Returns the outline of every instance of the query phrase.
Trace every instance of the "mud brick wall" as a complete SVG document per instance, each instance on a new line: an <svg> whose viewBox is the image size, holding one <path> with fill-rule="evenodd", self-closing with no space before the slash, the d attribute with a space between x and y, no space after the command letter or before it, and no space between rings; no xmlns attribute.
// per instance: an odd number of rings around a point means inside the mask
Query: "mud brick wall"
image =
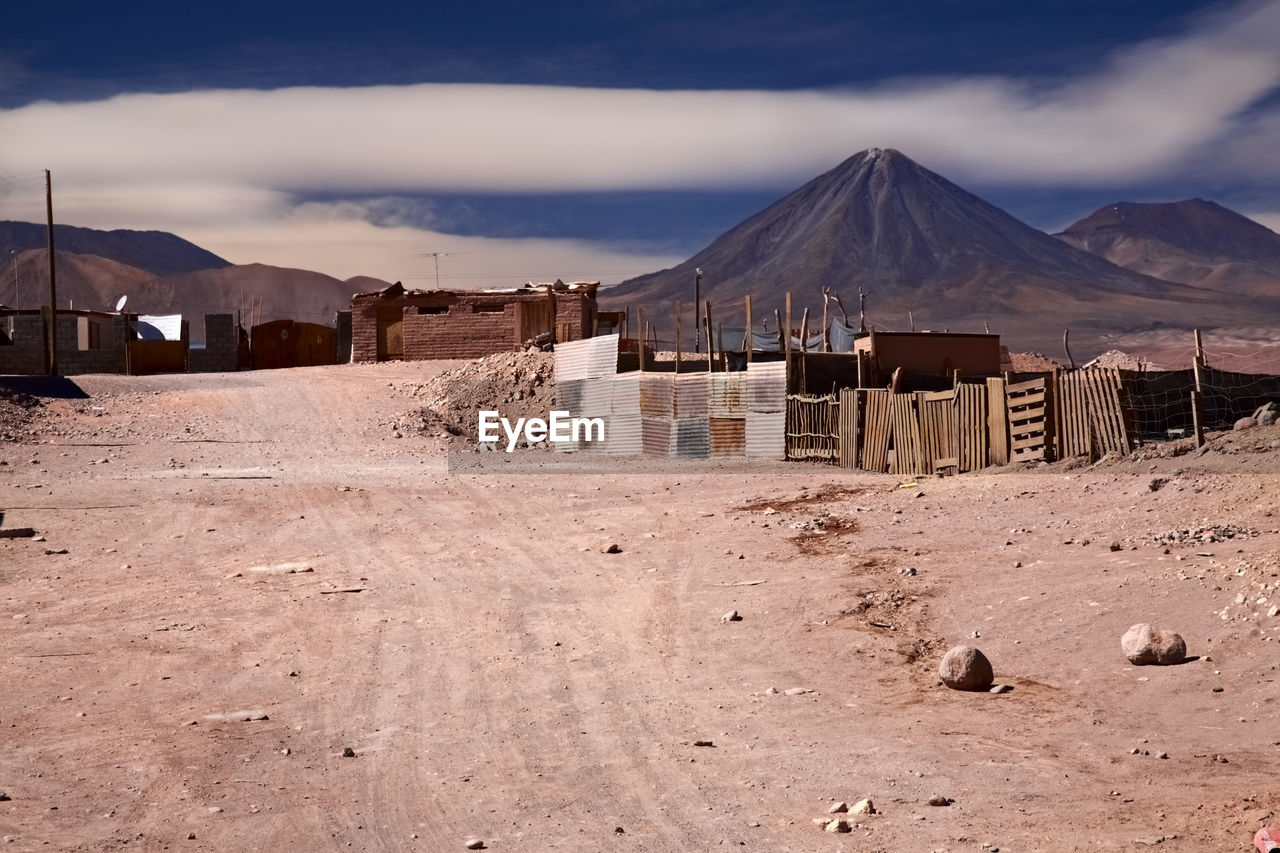
<svg viewBox="0 0 1280 853"><path fill-rule="evenodd" d="M19 375L40 375L46 372L45 355L45 327L39 314L20 314L9 317L0 317L0 329L12 329L11 344L6 344L0 339L0 374Z"/></svg>
<svg viewBox="0 0 1280 853"><path fill-rule="evenodd" d="M125 373L125 343L128 334L127 319L122 315L112 318L110 332L112 339L105 348L80 350L78 339L79 318L74 315L66 315L59 313L58 318L58 365L60 375L71 375L100 373L121 374ZM104 328L103 337L107 334Z"/></svg>
<svg viewBox="0 0 1280 853"><path fill-rule="evenodd" d="M566 341L577 340L591 337L596 313L597 302L579 293L556 293L556 315L555 322L558 329L567 324L570 328L570 334Z"/></svg>
<svg viewBox="0 0 1280 853"><path fill-rule="evenodd" d="M447 313L439 314L418 314L411 308L405 312L403 328L404 354L406 359L468 359L517 349L515 307L514 303L505 305L502 312L475 312L475 305L469 301L452 305Z"/></svg>
<svg viewBox="0 0 1280 853"><path fill-rule="evenodd" d="M191 348L188 353L188 371L193 373L200 372L232 372L237 369L238 337L233 314L215 314L204 316L206 341L204 349Z"/></svg>
<svg viewBox="0 0 1280 853"><path fill-rule="evenodd" d="M353 362L376 362L378 357L377 348L377 313L380 307L389 307L386 301L373 296L368 298L353 300L351 315L352 319L351 349Z"/></svg>

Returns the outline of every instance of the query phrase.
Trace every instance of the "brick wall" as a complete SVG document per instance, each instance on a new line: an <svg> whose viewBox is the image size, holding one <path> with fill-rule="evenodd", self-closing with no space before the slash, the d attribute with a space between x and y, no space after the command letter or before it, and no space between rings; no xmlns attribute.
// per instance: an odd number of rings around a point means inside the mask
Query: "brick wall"
<svg viewBox="0 0 1280 853"><path fill-rule="evenodd" d="M501 313L491 312L476 313L474 304L467 302L453 305L446 314L418 314L411 310L405 313L403 328L405 359L454 359L473 358L516 349L515 334L516 321L514 304L507 304Z"/></svg>
<svg viewBox="0 0 1280 853"><path fill-rule="evenodd" d="M47 369L45 362L45 327L39 314L16 314L0 318L0 323L5 329L12 328L11 344L0 343L0 374L17 375L43 375Z"/></svg>
<svg viewBox="0 0 1280 853"><path fill-rule="evenodd" d="M204 316L206 342L203 349L191 348L188 353L188 372L232 372L237 369L238 337L234 316L230 314L216 314Z"/></svg>
<svg viewBox="0 0 1280 853"><path fill-rule="evenodd" d="M377 312L380 307L386 307L389 301L374 297L354 298L352 306L352 362L377 362Z"/></svg>

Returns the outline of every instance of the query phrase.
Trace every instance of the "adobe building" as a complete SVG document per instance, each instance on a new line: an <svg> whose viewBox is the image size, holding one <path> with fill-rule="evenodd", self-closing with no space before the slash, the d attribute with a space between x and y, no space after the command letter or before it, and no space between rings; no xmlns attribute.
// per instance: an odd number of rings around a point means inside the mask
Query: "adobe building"
<svg viewBox="0 0 1280 853"><path fill-rule="evenodd" d="M352 362L369 362L390 360L465 359L521 349L541 336L553 337L558 343L593 337L598 321L596 293L600 282L576 282L567 284L558 281L505 290L407 290L398 282L384 290L354 295L351 307L351 342Z"/></svg>

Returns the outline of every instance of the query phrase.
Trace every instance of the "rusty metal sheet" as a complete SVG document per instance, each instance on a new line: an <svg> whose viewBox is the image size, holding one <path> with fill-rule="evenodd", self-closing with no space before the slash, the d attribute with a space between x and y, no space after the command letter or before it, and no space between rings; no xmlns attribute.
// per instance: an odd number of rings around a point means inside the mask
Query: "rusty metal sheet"
<svg viewBox="0 0 1280 853"><path fill-rule="evenodd" d="M745 418L747 411L746 372L711 373L709 392L708 413L711 418Z"/></svg>
<svg viewBox="0 0 1280 853"><path fill-rule="evenodd" d="M642 448L645 455L667 457L671 455L672 445L672 432L673 418L658 418L642 417Z"/></svg>
<svg viewBox="0 0 1280 853"><path fill-rule="evenodd" d="M709 374L705 373L677 374L674 379L674 418L706 418L708 414Z"/></svg>
<svg viewBox="0 0 1280 853"><path fill-rule="evenodd" d="M721 418L711 417L709 420L710 456L744 457L746 452L746 418Z"/></svg>
<svg viewBox="0 0 1280 853"><path fill-rule="evenodd" d="M640 405L642 415L647 418L669 418L673 416L674 406L673 376L669 374L644 373L639 376Z"/></svg>
<svg viewBox="0 0 1280 853"><path fill-rule="evenodd" d="M767 413L749 412L746 419L746 454L748 458L759 459L783 459L785 455L785 436L786 412L771 412Z"/></svg>
<svg viewBox="0 0 1280 853"><path fill-rule="evenodd" d="M764 363L752 362L748 367L747 375L748 397L748 408L749 412L766 413L786 412L786 362L772 362Z"/></svg>
<svg viewBox="0 0 1280 853"><path fill-rule="evenodd" d="M672 456L684 459L706 459L710 454L709 419L705 417L682 417L673 420Z"/></svg>

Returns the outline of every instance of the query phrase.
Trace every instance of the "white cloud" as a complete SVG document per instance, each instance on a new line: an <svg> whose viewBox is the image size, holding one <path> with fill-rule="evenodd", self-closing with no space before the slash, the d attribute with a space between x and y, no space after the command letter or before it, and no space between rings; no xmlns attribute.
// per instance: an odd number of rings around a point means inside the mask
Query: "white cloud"
<svg viewBox="0 0 1280 853"><path fill-rule="evenodd" d="M1159 180L1194 168L1199 176L1279 175L1280 109L1265 102L1280 84L1280 0L1271 0L1204 17L1184 37L1141 43L1112 57L1093 72L1056 82L985 78L904 81L858 90L808 92L615 90L495 85L434 85L131 94L91 103L40 103L0 112L5 169L54 169L59 220L83 225L172 229L226 256L258 260L287 256L295 266L342 251L354 258L361 240L372 246L394 246L411 234L421 250L440 243L441 235L368 226L367 220L388 221L385 195L440 192L565 192L634 189L789 188L868 146L896 147L960 182L1092 186ZM0 216L38 220L43 206L29 193L0 194ZM349 195L360 202L298 206L298 194ZM567 265L591 264L582 244L560 243ZM531 252L538 243L516 240L502 245ZM381 264L359 268L377 275Z"/></svg>
<svg viewBox="0 0 1280 853"><path fill-rule="evenodd" d="M1247 214L1250 218L1280 235L1280 212L1259 212Z"/></svg>

